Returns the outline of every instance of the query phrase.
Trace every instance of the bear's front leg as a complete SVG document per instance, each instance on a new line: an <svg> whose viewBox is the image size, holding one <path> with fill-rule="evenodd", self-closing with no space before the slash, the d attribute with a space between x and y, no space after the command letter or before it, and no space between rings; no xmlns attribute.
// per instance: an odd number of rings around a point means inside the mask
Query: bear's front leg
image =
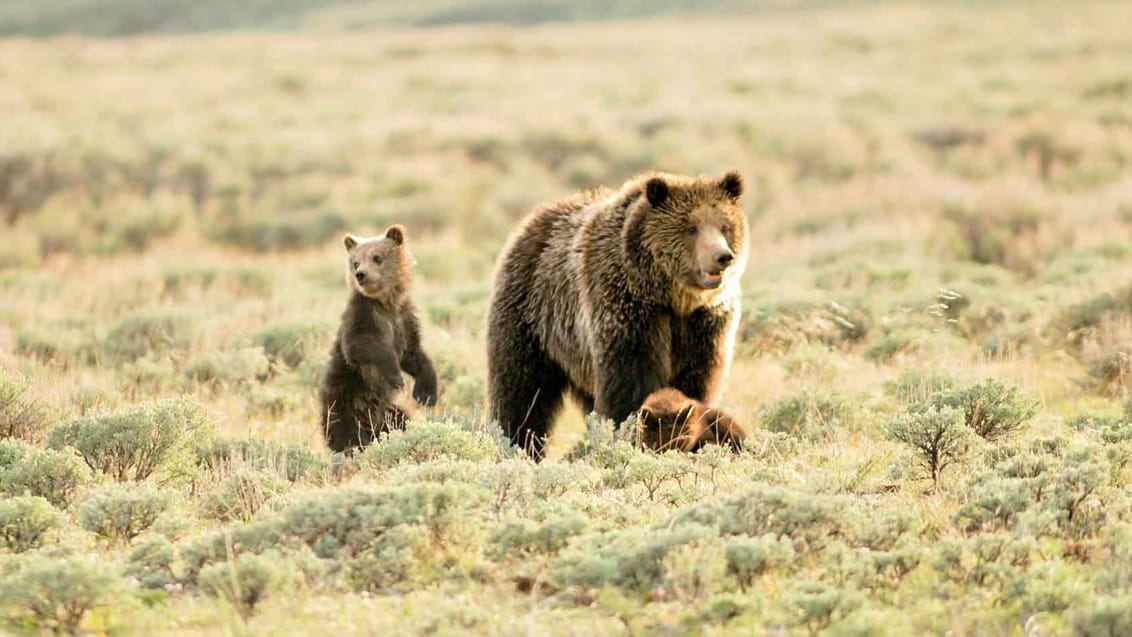
<svg viewBox="0 0 1132 637"><path fill-rule="evenodd" d="M669 354L669 341L653 321L642 321L625 324L623 329L600 336L598 340L606 339L595 352L594 369L595 393L594 411L599 415L611 419L619 425L635 412L650 394L668 383L671 373Z"/></svg>
<svg viewBox="0 0 1132 637"><path fill-rule="evenodd" d="M432 406L436 404L438 396L438 379L434 365L423 349L420 340L420 331L419 324L415 316L411 315L405 320L406 347L404 355L400 362L401 369L414 377L413 397L421 406Z"/></svg>
<svg viewBox="0 0 1132 637"><path fill-rule="evenodd" d="M680 319L674 334L672 355L674 375L671 385L689 397L714 406L722 394L724 380L732 354L738 312L732 309L702 308Z"/></svg>
<svg viewBox="0 0 1132 637"><path fill-rule="evenodd" d="M434 365L419 345L417 349L408 351L401 362L401 368L414 377L413 397L421 406L432 406L436 404L438 395L438 378Z"/></svg>

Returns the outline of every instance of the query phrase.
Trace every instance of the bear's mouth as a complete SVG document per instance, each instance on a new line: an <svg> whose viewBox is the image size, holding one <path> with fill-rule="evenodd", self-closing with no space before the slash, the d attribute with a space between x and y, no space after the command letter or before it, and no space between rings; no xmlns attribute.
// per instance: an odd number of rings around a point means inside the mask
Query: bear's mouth
<svg viewBox="0 0 1132 637"><path fill-rule="evenodd" d="M696 282L701 289L709 290L718 288L723 283L723 270L713 271L701 271L697 273Z"/></svg>

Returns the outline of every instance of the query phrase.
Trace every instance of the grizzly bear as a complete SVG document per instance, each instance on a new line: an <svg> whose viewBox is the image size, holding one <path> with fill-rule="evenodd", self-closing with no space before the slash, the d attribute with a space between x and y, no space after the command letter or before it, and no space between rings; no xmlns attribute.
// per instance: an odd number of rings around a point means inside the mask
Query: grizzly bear
<svg viewBox="0 0 1132 637"><path fill-rule="evenodd" d="M659 451L675 449L687 452L695 451L707 444L716 444L738 450L746 435L731 416L716 408L711 408L699 401L689 398L675 388L663 388L649 395L638 411L638 445L643 448Z"/></svg>
<svg viewBox="0 0 1132 637"><path fill-rule="evenodd" d="M429 406L436 403L438 382L434 366L421 347L419 319L409 293L411 259L405 244L405 229L394 224L381 237L366 238L347 235L344 240L347 256L347 277L351 295L339 327L320 392L324 433L329 447L337 453L368 445L379 433L404 426L408 415L394 403L395 394L404 386L403 371L414 377L413 396L419 404Z"/></svg>
<svg viewBox="0 0 1132 637"><path fill-rule="evenodd" d="M602 189L581 193L535 210L512 236L498 260L488 318L488 412L516 444L525 448L537 459L567 390L582 409L622 423L654 391L668 385L710 406L719 399L730 362L740 308L739 279L745 265L747 225L740 201L744 182L734 170L717 179L657 173L638 176L614 191Z"/></svg>

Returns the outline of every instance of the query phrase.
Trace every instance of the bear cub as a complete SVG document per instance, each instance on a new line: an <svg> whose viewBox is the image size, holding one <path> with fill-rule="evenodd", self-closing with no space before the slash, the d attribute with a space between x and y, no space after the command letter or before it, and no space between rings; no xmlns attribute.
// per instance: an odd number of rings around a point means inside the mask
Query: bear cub
<svg viewBox="0 0 1132 637"><path fill-rule="evenodd" d="M638 445L643 448L658 451L673 449L688 452L696 451L707 444L716 444L738 450L746 435L732 417L720 410L688 397L675 388L663 388L649 395L638 411Z"/></svg>
<svg viewBox="0 0 1132 637"><path fill-rule="evenodd" d="M380 237L369 238L346 235L344 244L347 251L346 272L351 294L332 347L330 360L320 391L322 426L328 446L337 453L368 445L382 432L404 426L408 415L393 402L397 392L404 387L403 371L414 377L413 396L420 405L430 406L436 404L438 384L435 368L420 344L420 326L416 308L409 295L411 258L405 245L405 229L394 224Z"/></svg>

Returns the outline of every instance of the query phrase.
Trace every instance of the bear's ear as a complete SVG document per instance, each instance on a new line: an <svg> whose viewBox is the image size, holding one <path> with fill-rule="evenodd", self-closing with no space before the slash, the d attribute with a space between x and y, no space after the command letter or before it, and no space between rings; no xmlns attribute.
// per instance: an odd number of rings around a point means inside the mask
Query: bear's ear
<svg viewBox="0 0 1132 637"><path fill-rule="evenodd" d="M354 236L350 234L346 234L344 238L344 246L348 251L353 249L360 241Z"/></svg>
<svg viewBox="0 0 1132 637"><path fill-rule="evenodd" d="M743 191L743 179L739 172L733 170L727 172L722 179L720 183L721 189L730 197L736 199L740 197Z"/></svg>
<svg viewBox="0 0 1132 637"><path fill-rule="evenodd" d="M645 190L648 202L654 208L661 206L667 200L669 193L669 188L667 183L662 178L656 177L652 177L646 184Z"/></svg>
<svg viewBox="0 0 1132 637"><path fill-rule="evenodd" d="M398 224L391 226L386 230L385 237L391 240L398 245L402 245L404 242L405 229L402 225Z"/></svg>

